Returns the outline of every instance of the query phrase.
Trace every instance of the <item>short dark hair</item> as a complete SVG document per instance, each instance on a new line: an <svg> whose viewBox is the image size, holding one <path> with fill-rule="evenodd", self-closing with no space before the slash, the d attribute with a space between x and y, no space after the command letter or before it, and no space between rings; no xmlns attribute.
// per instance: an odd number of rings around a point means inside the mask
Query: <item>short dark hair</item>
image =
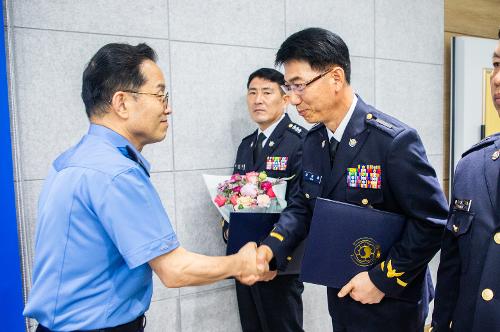
<svg viewBox="0 0 500 332"><path fill-rule="evenodd" d="M250 84L253 79L257 77L260 78L273 82L277 83L280 86L285 84L284 75L280 72L274 69L270 68L260 68L252 73L249 77L247 83L247 88L248 90Z"/></svg>
<svg viewBox="0 0 500 332"><path fill-rule="evenodd" d="M500 38L500 30L499 28L498 35L499 40Z"/></svg>
<svg viewBox="0 0 500 332"><path fill-rule="evenodd" d="M325 71L333 65L339 65L345 72L346 81L350 84L350 75L351 73L349 51L347 46L340 36L328 30L320 28L307 28L291 35L281 45L276 55L275 64L277 66L281 65L291 60L298 60L307 62L313 70Z"/></svg>
<svg viewBox="0 0 500 332"><path fill-rule="evenodd" d="M144 42L135 46L119 43L111 43L102 47L91 59L83 72L81 96L85 105L87 116L90 118L94 116L100 117L107 112L107 108L115 92L122 90L130 90L137 89L145 83L146 79L142 74L140 68L143 61L148 60L156 62L157 58L155 51Z"/></svg>

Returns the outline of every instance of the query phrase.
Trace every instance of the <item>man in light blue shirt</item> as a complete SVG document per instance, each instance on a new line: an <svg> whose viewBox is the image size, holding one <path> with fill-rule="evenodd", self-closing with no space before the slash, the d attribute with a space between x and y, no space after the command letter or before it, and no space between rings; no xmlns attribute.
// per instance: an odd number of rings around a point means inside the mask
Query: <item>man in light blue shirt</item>
<svg viewBox="0 0 500 332"><path fill-rule="evenodd" d="M248 244L236 255L224 257L209 257L192 253L181 247L160 199L149 178L150 165L140 153L145 145L161 141L165 138L168 125L167 116L171 113L163 73L157 65L155 52L147 45L108 44L99 50L89 63L83 74L82 96L91 125L89 131L79 142L56 159L45 182L39 201L35 248L33 284L24 314L37 320L40 324L36 331L65 331L88 330L111 331L143 331L143 314L149 308L152 292L152 269L167 287L205 284L233 276L244 283L251 284L263 278L264 269L257 270L255 243Z"/></svg>

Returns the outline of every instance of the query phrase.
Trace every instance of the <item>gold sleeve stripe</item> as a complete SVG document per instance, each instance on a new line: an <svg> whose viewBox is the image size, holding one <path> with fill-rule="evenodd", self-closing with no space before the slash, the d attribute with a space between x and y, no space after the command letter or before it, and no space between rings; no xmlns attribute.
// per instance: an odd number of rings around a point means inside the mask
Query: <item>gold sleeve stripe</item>
<svg viewBox="0 0 500 332"><path fill-rule="evenodd" d="M407 283L398 278L396 278L397 284L403 287L406 287L407 285Z"/></svg>
<svg viewBox="0 0 500 332"><path fill-rule="evenodd" d="M282 242L284 239L284 237L280 234L275 232L271 232L270 235L272 237L276 238L280 241Z"/></svg>

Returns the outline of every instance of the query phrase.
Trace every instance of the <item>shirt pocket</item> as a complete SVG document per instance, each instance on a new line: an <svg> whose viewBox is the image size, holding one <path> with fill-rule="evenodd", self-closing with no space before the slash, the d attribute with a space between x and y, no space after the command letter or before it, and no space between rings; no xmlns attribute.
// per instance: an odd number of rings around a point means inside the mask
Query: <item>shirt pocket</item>
<svg viewBox="0 0 500 332"><path fill-rule="evenodd" d="M457 210L453 210L448 219L446 227L457 240L458 242L459 251L461 263L461 272L464 273L467 271L469 265L471 246L471 235L472 231L471 226L474 219L474 214L469 212Z"/></svg>
<svg viewBox="0 0 500 332"><path fill-rule="evenodd" d="M357 188L353 188L347 187L346 194L346 201L353 204L364 206L372 206L375 204L379 204L383 202L383 194L382 190L378 189Z"/></svg>

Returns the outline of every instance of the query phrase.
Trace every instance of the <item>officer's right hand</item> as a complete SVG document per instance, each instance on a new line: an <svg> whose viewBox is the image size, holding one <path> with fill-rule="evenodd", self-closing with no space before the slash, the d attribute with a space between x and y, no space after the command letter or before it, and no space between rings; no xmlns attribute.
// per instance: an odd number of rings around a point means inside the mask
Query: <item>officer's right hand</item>
<svg viewBox="0 0 500 332"><path fill-rule="evenodd" d="M260 276L263 272L259 272L257 268L257 260L256 258L257 254L256 250L257 246L255 242L249 242L244 246L240 249L236 255L239 261L240 265L240 271L236 278L242 283L248 285L252 285L259 280Z"/></svg>
<svg viewBox="0 0 500 332"><path fill-rule="evenodd" d="M269 263L273 257L273 253L270 247L266 245L260 245L257 249L257 269L261 272L260 281L269 281L275 278L277 274L277 271L269 271Z"/></svg>

